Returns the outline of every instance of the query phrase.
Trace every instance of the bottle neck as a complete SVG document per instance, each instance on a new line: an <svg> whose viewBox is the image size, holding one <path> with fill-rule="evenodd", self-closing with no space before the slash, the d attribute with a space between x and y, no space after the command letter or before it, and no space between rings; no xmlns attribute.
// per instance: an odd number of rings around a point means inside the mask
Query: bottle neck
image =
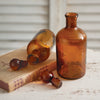
<svg viewBox="0 0 100 100"><path fill-rule="evenodd" d="M73 28L77 27L77 14L75 13L68 13L65 15L66 19L66 28Z"/></svg>

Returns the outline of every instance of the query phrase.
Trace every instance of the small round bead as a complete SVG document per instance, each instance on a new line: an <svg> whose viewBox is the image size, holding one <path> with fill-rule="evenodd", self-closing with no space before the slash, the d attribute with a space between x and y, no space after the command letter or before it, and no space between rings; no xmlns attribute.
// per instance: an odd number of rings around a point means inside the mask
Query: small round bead
<svg viewBox="0 0 100 100"><path fill-rule="evenodd" d="M10 66L12 70L18 70L20 66L20 60L19 60L15 58L10 61Z"/></svg>
<svg viewBox="0 0 100 100"><path fill-rule="evenodd" d="M62 85L61 79L60 81L58 78L53 77L51 81L52 85L56 87L56 88L60 88Z"/></svg>
<svg viewBox="0 0 100 100"><path fill-rule="evenodd" d="M49 83L54 76L53 73L46 70L42 72L40 76L43 82L48 83Z"/></svg>

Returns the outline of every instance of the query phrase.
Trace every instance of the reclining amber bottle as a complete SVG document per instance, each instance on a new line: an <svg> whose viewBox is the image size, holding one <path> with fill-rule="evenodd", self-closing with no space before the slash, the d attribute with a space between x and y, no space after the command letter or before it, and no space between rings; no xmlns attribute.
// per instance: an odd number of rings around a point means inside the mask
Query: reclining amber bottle
<svg viewBox="0 0 100 100"><path fill-rule="evenodd" d="M44 61L49 57L50 53L50 49L53 47L55 39L55 36L53 32L47 29L43 29L39 31L36 35L29 43L27 47L27 52L28 56L27 59L30 64L36 64Z"/></svg>
<svg viewBox="0 0 100 100"><path fill-rule="evenodd" d="M57 61L57 71L60 76L66 79L76 79L80 78L85 75L86 69L86 50L87 38L85 32L81 29L77 27L77 20L78 14L76 13L67 13L65 14L66 20L66 27L59 31L56 37L56 45Z"/></svg>

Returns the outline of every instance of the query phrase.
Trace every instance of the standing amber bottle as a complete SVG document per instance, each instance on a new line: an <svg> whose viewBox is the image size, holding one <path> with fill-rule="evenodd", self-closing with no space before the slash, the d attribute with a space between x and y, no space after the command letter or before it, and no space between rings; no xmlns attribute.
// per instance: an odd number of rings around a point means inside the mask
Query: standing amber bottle
<svg viewBox="0 0 100 100"><path fill-rule="evenodd" d="M27 59L30 64L36 64L44 61L48 58L50 54L50 50L53 45L54 45L55 37L54 33L51 31L47 29L43 29L39 31L36 35L29 43L27 47L27 52L28 56Z"/></svg>
<svg viewBox="0 0 100 100"><path fill-rule="evenodd" d="M60 76L67 79L75 79L80 78L85 74L86 66L86 44L87 38L85 32L81 29L77 27L77 20L78 14L76 13L67 13L65 14L66 20L66 27L59 31L56 37L56 45L57 61L57 71Z"/></svg>

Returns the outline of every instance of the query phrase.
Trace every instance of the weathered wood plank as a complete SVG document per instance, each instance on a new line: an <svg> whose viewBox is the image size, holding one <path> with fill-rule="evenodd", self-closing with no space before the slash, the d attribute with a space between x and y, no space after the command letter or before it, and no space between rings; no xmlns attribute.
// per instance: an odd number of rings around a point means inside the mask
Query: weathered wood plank
<svg viewBox="0 0 100 100"><path fill-rule="evenodd" d="M99 68L100 64L100 56L99 58L100 52L95 52L91 50L88 49L87 52L87 63L86 72L85 76L79 79L75 80L66 80L62 78L61 79L58 75L56 71L53 72L56 78L57 77L58 77L62 80L63 83L61 88L55 90L51 85L52 84L48 84L44 85L45 84L41 81L36 81L24 86L17 90L13 93L12 99L17 98L15 97L19 98L18 97L22 99L23 100L26 98L30 97L31 100L34 98L37 100L50 100L52 98L53 98L52 100L62 100L60 99L67 100L65 99L72 100L99 100L100 98L100 66ZM1 89L0 90L0 98L4 98L4 100L9 99L11 98L6 92ZM21 95L24 94L24 97ZM4 95L3 95L4 93L6 94ZM33 86L34 84L34 88ZM48 99L49 97L50 99Z"/></svg>
<svg viewBox="0 0 100 100"><path fill-rule="evenodd" d="M0 31L31 31L38 30L46 28L48 28L48 25L46 24L42 25L44 24L34 24L36 23L30 24L18 24L14 23L16 24L0 24Z"/></svg>
<svg viewBox="0 0 100 100"><path fill-rule="evenodd" d="M78 28L79 27L86 31L87 30L95 31L99 30L100 32L100 25L99 27L100 23L95 23L97 22L93 23L90 23L86 22L88 23L83 23L79 22L78 24Z"/></svg>
<svg viewBox="0 0 100 100"><path fill-rule="evenodd" d="M5 15L0 15L0 23L40 23L44 24L48 23L48 17L45 15L39 15L41 16L37 15L33 15L31 16L29 15L25 16L21 15L23 16L18 15L20 16L13 15L9 15L3 16Z"/></svg>
<svg viewBox="0 0 100 100"><path fill-rule="evenodd" d="M31 33L11 33L7 32L9 33L0 33L0 42L2 39L2 43L4 41L10 40L11 42L13 40L20 41L23 40L21 41L25 40L24 41L30 40L37 34L35 32Z"/></svg>
<svg viewBox="0 0 100 100"><path fill-rule="evenodd" d="M92 32L86 32L87 36L88 39L95 40L99 40L100 38L100 32L94 31L95 32L90 31Z"/></svg>
<svg viewBox="0 0 100 100"><path fill-rule="evenodd" d="M96 40L92 41L94 40L90 40L87 42L87 46L91 48L100 48L100 40Z"/></svg>
<svg viewBox="0 0 100 100"><path fill-rule="evenodd" d="M100 14L79 14L78 21L79 22L85 22L83 23L88 22L98 22L96 23L100 22Z"/></svg>
<svg viewBox="0 0 100 100"><path fill-rule="evenodd" d="M6 41L2 42L0 40L0 47L1 51L3 49L17 49L23 47L27 45L29 41L12 41L14 42L10 41Z"/></svg>
<svg viewBox="0 0 100 100"><path fill-rule="evenodd" d="M48 5L48 0L41 0L43 1L39 0L16 0L18 1L14 0L0 0L0 7L1 5L6 6L4 5L8 6L6 5L11 6L29 6L33 5L31 6L37 5L38 6L42 5L43 6Z"/></svg>
<svg viewBox="0 0 100 100"><path fill-rule="evenodd" d="M68 3L71 4L94 4L92 5L96 4L100 4L100 0L68 0Z"/></svg>
<svg viewBox="0 0 100 100"><path fill-rule="evenodd" d="M88 6L76 5L78 6L74 5L69 5L71 6L67 6L67 10L69 11L81 13L95 13L93 14L98 13L100 13L100 10L97 9L100 9L100 6L98 5L89 6L88 4Z"/></svg>
<svg viewBox="0 0 100 100"><path fill-rule="evenodd" d="M0 6L0 14L42 14L46 15L48 11L48 7L43 6L39 6L25 7L18 7L8 6L10 7L4 6L6 7Z"/></svg>

